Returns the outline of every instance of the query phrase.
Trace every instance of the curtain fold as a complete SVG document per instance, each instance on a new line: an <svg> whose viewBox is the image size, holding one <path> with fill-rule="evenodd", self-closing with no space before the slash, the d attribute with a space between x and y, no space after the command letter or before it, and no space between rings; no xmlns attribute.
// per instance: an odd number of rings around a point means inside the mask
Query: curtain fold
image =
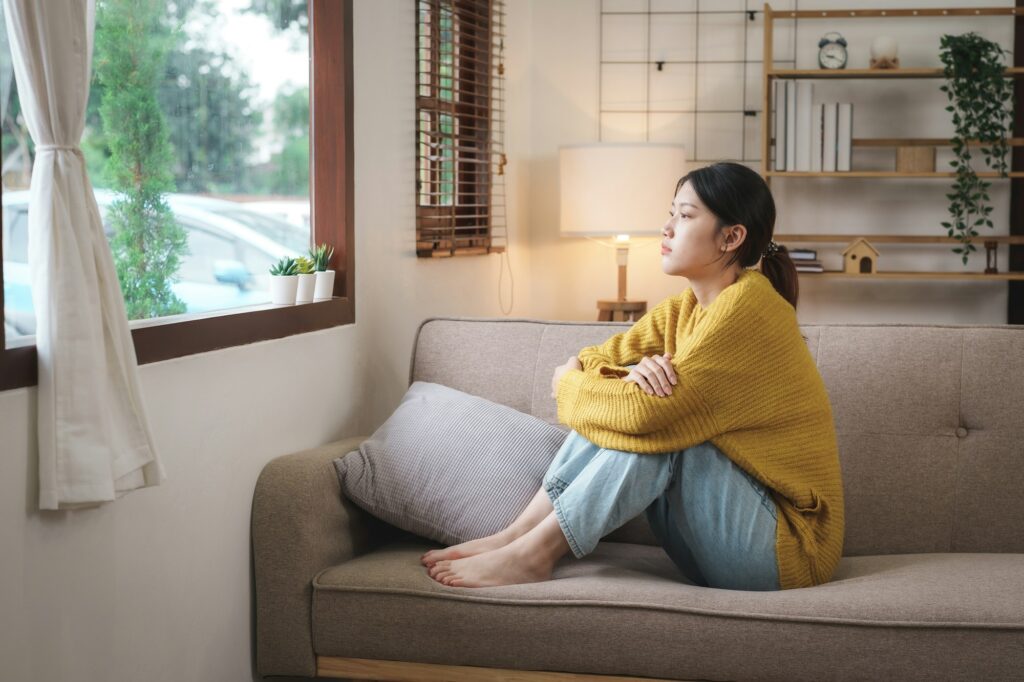
<svg viewBox="0 0 1024 682"><path fill-rule="evenodd" d="M146 414L134 348L116 272L80 147L89 92L95 22L95 0L3 0L20 104L36 150L30 188L28 246L38 354L38 432L40 509L65 509L91 506L115 499L134 489L158 484L167 477L158 456Z"/></svg>

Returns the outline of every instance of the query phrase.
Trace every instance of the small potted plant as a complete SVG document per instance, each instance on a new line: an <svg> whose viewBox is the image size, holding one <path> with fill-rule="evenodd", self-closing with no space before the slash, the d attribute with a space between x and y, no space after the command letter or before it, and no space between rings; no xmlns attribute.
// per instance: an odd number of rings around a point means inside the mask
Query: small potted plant
<svg viewBox="0 0 1024 682"><path fill-rule="evenodd" d="M295 303L308 303L313 301L316 276L313 261L309 258L304 256L300 256L295 259L297 269L298 279L297 290Z"/></svg>
<svg viewBox="0 0 1024 682"><path fill-rule="evenodd" d="M313 262L316 273L314 296L314 300L328 300L333 296L335 270L327 269L334 252L333 246L324 243L310 249L310 257Z"/></svg>
<svg viewBox="0 0 1024 682"><path fill-rule="evenodd" d="M290 305L295 303L298 281L298 270L295 258L284 257L269 269L271 277L271 303L277 305Z"/></svg>

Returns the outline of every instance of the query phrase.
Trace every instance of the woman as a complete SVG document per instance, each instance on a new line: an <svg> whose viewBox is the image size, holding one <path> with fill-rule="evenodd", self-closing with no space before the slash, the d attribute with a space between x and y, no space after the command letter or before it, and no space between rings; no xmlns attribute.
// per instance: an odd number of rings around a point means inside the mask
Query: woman
<svg viewBox="0 0 1024 682"><path fill-rule="evenodd" d="M740 164L725 162L694 170L678 181L668 220L663 227L662 269L666 274L685 277L691 285L682 293L663 300L628 330L586 349L556 369L551 383L560 422L573 428L545 474L541 489L516 521L498 534L426 553L420 558L432 578L450 586L477 587L549 580L556 562L570 550L578 559L593 551L601 537L644 511L654 534L685 577L697 585L739 590L779 590L827 583L841 556L844 531L843 493L832 413L827 392L796 321L797 273L785 247L772 241L776 209L769 189L759 174Z"/></svg>

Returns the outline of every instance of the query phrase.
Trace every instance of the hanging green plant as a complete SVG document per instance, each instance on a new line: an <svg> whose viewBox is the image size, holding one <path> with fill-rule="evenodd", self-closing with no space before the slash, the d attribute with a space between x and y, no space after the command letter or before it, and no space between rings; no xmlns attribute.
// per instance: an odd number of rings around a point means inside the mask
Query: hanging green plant
<svg viewBox="0 0 1024 682"><path fill-rule="evenodd" d="M979 235L975 228L985 224L992 229L990 198L987 191L991 184L982 180L971 166L970 142L978 143L987 165L1003 177L1007 175L1007 134L1013 119L1012 103L1013 81L1005 75L1004 50L996 43L971 32L960 36L946 35L941 36L940 56L944 66L945 84L940 89L946 93L951 104L945 108L951 113L956 135L950 140L956 158L950 162L956 172L953 191L947 195L952 222L942 222L950 237L954 236L962 243L952 251L962 254L963 264L967 264L969 253L976 250L970 238Z"/></svg>

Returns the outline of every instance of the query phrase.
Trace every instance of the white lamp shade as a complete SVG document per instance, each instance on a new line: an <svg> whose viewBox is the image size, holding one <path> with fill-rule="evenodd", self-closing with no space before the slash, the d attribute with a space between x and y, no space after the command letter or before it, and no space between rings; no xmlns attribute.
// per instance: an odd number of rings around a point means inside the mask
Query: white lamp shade
<svg viewBox="0 0 1024 682"><path fill-rule="evenodd" d="M560 232L562 236L659 235L668 217L676 182L686 173L684 146L673 144L640 143L596 143L560 147Z"/></svg>

